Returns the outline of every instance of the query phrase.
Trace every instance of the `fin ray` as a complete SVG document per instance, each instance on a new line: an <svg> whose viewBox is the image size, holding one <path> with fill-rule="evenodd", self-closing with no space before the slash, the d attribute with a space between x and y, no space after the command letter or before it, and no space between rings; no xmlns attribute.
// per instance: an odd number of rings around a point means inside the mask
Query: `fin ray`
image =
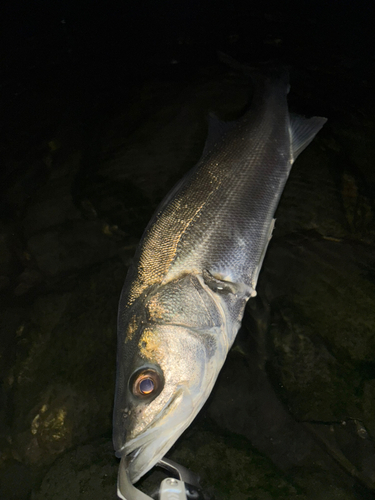
<svg viewBox="0 0 375 500"><path fill-rule="evenodd" d="M327 119L322 117L317 117L307 118L291 113L290 118L291 147L292 151L292 158L294 162L298 156L312 141L316 135L327 121Z"/></svg>

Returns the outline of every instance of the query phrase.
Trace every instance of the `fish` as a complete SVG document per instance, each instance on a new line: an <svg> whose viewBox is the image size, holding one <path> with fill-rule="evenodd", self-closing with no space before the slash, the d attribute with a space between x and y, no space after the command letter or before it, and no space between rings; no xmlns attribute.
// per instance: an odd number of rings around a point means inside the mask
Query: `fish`
<svg viewBox="0 0 375 500"><path fill-rule="evenodd" d="M256 75L251 106L239 119L232 122L224 122L210 115L207 141L200 160L177 184L159 206L145 230L128 271L120 298L118 318L117 372L113 421L113 442L117 457L121 457L121 473L129 485L134 484L162 458L193 420L209 396L239 329L247 301L255 296L258 278L275 223L274 215L294 161L315 137L326 121L323 117L307 118L289 113L287 98L289 90L288 71L270 70L262 76Z"/></svg>

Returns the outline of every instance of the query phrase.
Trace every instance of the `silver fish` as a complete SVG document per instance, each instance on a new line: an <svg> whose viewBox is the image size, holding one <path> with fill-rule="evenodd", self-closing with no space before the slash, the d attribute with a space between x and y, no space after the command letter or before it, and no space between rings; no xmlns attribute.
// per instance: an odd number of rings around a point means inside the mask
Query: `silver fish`
<svg viewBox="0 0 375 500"><path fill-rule="evenodd" d="M326 118L314 117L309 119L289 114L287 100L289 85L287 75L283 74L277 78L265 76L256 86L251 109L235 122L227 124L211 117L208 138L201 160L174 188L162 203L147 226L125 281L119 305L117 371L113 438L117 456L123 457L121 467L133 484L158 462L192 421L207 400L238 331L248 299L255 295L258 277L274 225L274 214L293 163L326 122Z"/></svg>

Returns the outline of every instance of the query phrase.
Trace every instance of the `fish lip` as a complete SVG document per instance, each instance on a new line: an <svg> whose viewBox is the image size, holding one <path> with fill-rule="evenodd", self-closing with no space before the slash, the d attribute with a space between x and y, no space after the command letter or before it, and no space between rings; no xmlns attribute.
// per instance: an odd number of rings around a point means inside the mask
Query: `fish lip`
<svg viewBox="0 0 375 500"><path fill-rule="evenodd" d="M122 449L122 455L120 456L121 460L124 460L124 463L132 483L137 482L150 468L154 466L156 462L146 469L145 471L143 466L140 471L137 468L137 462L139 458L152 442L154 441L155 433L157 434L157 432L150 432L145 436L141 436L142 443L130 442L130 446L126 444ZM133 472L134 467L136 467L137 473ZM135 437L134 441L137 439Z"/></svg>

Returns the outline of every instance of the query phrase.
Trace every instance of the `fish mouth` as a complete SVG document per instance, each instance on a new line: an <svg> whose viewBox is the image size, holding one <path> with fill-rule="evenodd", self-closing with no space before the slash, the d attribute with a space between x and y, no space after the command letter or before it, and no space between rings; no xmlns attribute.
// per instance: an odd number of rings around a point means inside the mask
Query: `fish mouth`
<svg viewBox="0 0 375 500"><path fill-rule="evenodd" d="M122 458L126 466L127 473L132 483L136 482L162 458L194 418L195 414L191 397L185 390L180 390L171 400L167 406L171 407L174 403L178 404L178 411L172 412L166 415L162 414L153 422L152 427L147 428L143 433L127 442L121 449L116 452L117 456Z"/></svg>
<svg viewBox="0 0 375 500"><path fill-rule="evenodd" d="M171 440L169 437L165 438L161 429L160 433L152 432L147 436L147 439L142 439L142 436L125 446L122 455L122 459L125 463L128 476L132 483L136 483L147 471L151 469L168 450L173 443L169 444ZM139 445L139 440L143 440L143 443Z"/></svg>
<svg viewBox="0 0 375 500"><path fill-rule="evenodd" d="M126 444L123 451L123 458L126 465L128 475L132 483L136 482L161 459L184 429L181 430L174 428L169 435L165 435L167 429L158 427L154 429L149 429L149 432L145 431L145 435L142 435Z"/></svg>

